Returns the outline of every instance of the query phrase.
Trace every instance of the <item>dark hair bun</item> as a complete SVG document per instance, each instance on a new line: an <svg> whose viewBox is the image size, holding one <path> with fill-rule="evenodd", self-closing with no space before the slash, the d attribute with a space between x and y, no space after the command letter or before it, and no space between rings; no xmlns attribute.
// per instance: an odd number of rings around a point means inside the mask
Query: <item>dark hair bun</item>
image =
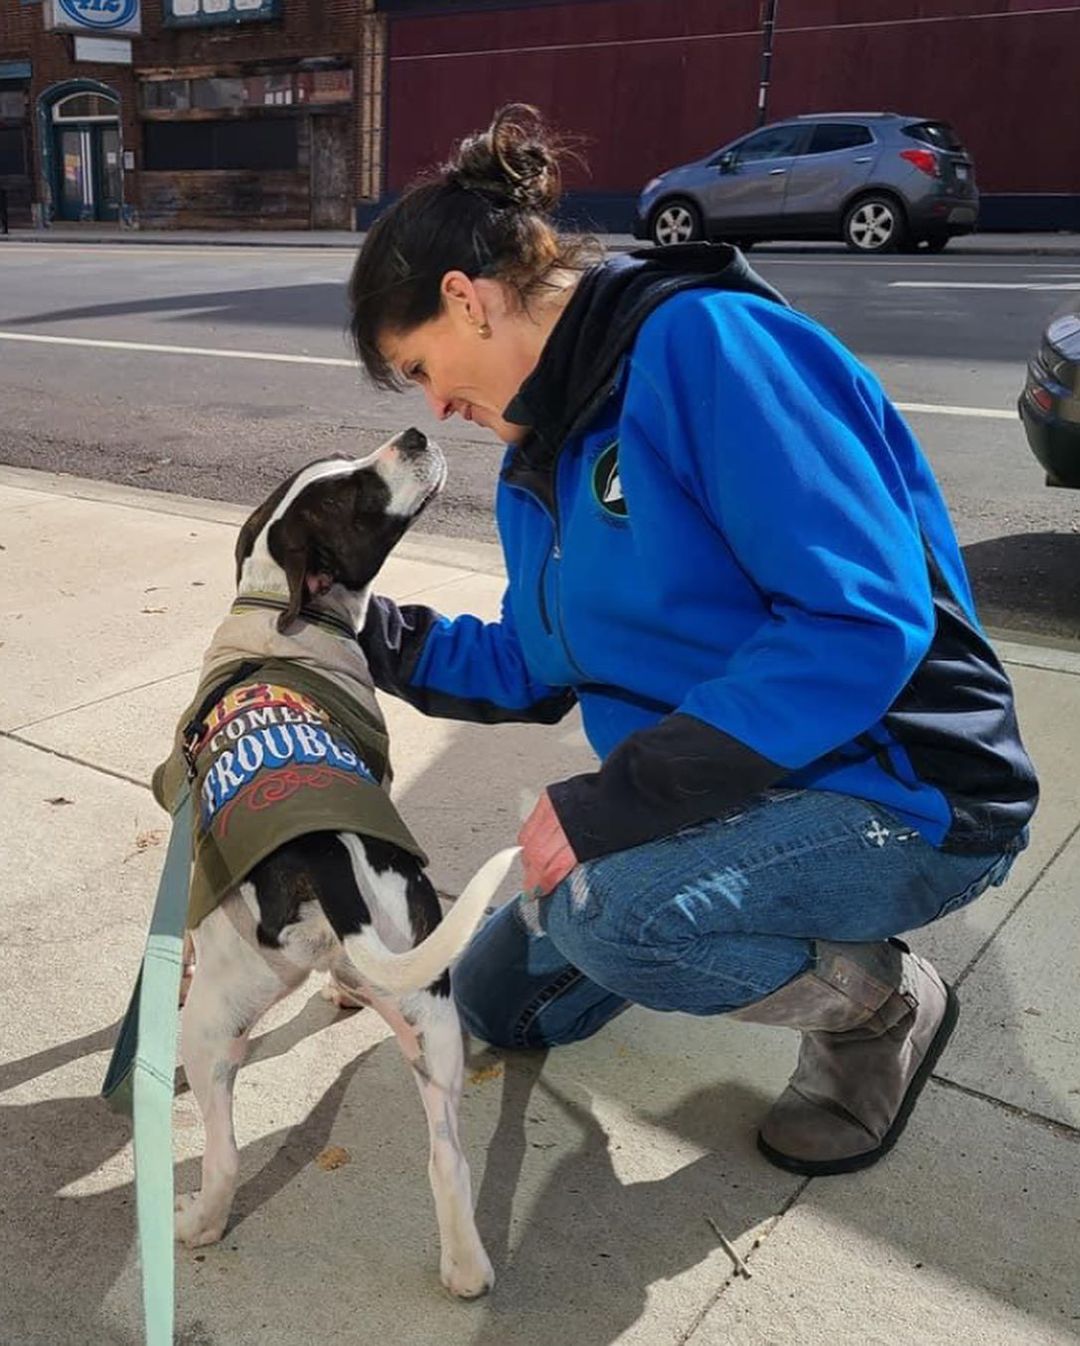
<svg viewBox="0 0 1080 1346"><path fill-rule="evenodd" d="M463 189L484 194L498 203L549 215L558 202L561 188L559 160L560 148L547 130L537 109L523 104L512 104L499 109L487 131L464 138L445 170L445 180Z"/></svg>

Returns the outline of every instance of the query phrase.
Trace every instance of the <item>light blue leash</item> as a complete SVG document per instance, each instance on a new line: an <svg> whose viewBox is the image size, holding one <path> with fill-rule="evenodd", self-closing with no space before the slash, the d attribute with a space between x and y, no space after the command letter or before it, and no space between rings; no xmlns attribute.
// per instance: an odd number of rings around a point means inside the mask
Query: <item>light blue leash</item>
<svg viewBox="0 0 1080 1346"><path fill-rule="evenodd" d="M146 1346L173 1346L175 1289L172 1118L176 1056L179 987L182 967L183 935L189 897L193 815L191 790L185 785L173 813L173 823L152 917L143 961L101 1092L116 1109L133 1113L137 1218L142 1280Z"/></svg>

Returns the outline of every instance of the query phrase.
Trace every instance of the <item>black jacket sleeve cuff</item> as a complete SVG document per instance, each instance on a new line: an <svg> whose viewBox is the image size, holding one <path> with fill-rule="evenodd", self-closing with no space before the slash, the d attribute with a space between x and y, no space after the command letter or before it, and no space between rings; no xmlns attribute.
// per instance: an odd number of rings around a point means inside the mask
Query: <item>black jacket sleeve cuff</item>
<svg viewBox="0 0 1080 1346"><path fill-rule="evenodd" d="M632 734L612 752L598 772L576 776L548 787L555 811L579 861L584 861L655 840L727 812L788 774L788 769L770 761L735 738L691 716L675 712L651 728Z"/></svg>
<svg viewBox="0 0 1080 1346"><path fill-rule="evenodd" d="M419 605L399 606L386 596L374 595L370 600L364 627L358 638L376 687L380 690L398 696L404 696L430 630L440 619L435 610Z"/></svg>

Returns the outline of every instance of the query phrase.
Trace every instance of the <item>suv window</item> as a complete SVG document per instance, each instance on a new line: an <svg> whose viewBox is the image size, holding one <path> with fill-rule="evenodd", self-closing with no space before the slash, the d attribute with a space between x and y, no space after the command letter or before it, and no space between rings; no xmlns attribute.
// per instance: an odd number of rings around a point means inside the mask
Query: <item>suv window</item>
<svg viewBox="0 0 1080 1346"><path fill-rule="evenodd" d="M738 162L743 163L791 156L796 153L803 136L803 128L796 126L782 126L761 131L749 137L736 147L735 152Z"/></svg>
<svg viewBox="0 0 1080 1346"><path fill-rule="evenodd" d="M963 151L963 145L953 128L949 124L942 122L925 122L910 125L902 128L902 132L906 137L937 148L949 151Z"/></svg>
<svg viewBox="0 0 1080 1346"><path fill-rule="evenodd" d="M866 127L854 124L823 123L814 128L809 146L806 152L811 155L850 149L873 143L873 136Z"/></svg>

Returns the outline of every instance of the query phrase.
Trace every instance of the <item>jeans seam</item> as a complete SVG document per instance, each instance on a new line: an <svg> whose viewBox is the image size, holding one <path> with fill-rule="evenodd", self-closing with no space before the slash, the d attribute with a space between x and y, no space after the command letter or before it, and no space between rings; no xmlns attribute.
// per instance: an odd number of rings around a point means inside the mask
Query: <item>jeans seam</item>
<svg viewBox="0 0 1080 1346"><path fill-rule="evenodd" d="M529 1047L526 1035L528 1030L535 1021L541 1011L577 982L583 979L584 974L575 967L567 967L545 986L541 992L525 1007L514 1027L514 1037L518 1047Z"/></svg>

